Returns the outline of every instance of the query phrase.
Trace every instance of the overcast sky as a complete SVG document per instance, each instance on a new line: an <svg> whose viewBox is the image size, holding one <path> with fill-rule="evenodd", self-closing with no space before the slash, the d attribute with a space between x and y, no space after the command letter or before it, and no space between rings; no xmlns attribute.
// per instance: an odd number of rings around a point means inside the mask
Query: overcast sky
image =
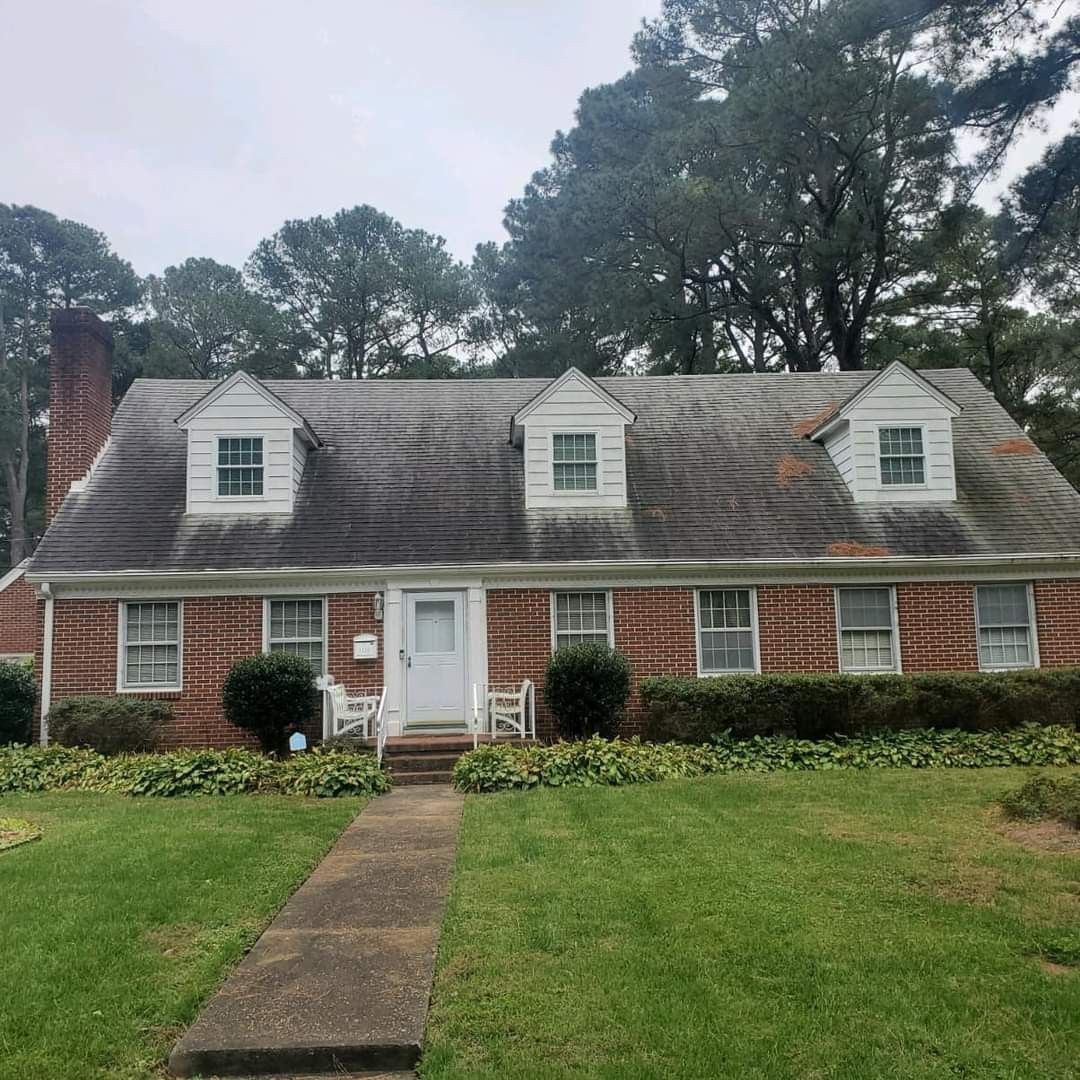
<svg viewBox="0 0 1080 1080"><path fill-rule="evenodd" d="M0 0L4 42L0 87L5 105L0 201L34 204L107 233L117 251L144 275L196 254L241 266L257 242L288 218L309 217L366 201L409 225L444 235L454 253L467 260L477 242L503 238L501 210L545 161L554 130L571 125L577 97L585 87L613 80L630 67L629 43L642 18L657 14L661 0L228 0L94 0L88 3ZM1016 161L1037 157L1041 137L1027 139ZM1075 99L1059 112L1059 128Z"/></svg>

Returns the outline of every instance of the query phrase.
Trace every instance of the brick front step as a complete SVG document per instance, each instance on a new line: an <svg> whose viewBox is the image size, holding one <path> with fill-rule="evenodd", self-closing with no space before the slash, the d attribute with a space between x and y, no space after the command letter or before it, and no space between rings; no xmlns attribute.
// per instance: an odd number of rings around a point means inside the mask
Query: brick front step
<svg viewBox="0 0 1080 1080"><path fill-rule="evenodd" d="M384 762L397 786L427 784L449 784L454 766L461 755L473 749L473 740L471 736L455 735L414 734L387 738L384 755ZM498 741L520 746L529 744L533 740L513 740L507 739ZM490 743L491 739L480 739L479 745Z"/></svg>
<svg viewBox="0 0 1080 1080"><path fill-rule="evenodd" d="M448 769L438 771L416 771L396 773L392 772L394 783L396 787L423 785L447 785L451 784L452 774Z"/></svg>

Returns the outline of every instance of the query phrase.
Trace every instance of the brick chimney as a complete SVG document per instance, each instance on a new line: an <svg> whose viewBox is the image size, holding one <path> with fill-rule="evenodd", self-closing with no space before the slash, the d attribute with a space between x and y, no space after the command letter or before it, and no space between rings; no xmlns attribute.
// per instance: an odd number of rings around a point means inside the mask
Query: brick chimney
<svg viewBox="0 0 1080 1080"><path fill-rule="evenodd" d="M112 410L112 369L113 337L111 328L89 309L77 307L53 311L51 315L49 413L47 454L46 524L51 522L73 482L85 476L110 435Z"/></svg>

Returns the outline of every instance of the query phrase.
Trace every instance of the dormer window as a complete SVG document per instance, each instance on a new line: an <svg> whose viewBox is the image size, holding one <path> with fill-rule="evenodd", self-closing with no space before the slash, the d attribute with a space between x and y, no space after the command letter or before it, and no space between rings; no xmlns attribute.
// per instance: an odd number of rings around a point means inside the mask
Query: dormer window
<svg viewBox="0 0 1080 1080"><path fill-rule="evenodd" d="M219 497L262 497L264 488L263 438L259 437L222 437L218 439L217 470L217 493Z"/></svg>
<svg viewBox="0 0 1080 1080"><path fill-rule="evenodd" d="M879 431L879 455L881 483L887 486L920 486L925 484L926 478L923 432L921 427L881 427Z"/></svg>
<svg viewBox="0 0 1080 1080"><path fill-rule="evenodd" d="M567 433L557 432L552 435L553 487L556 492L583 491L597 491L597 438L595 433Z"/></svg>
<svg viewBox="0 0 1080 1080"><path fill-rule="evenodd" d="M194 402L176 421L187 437L187 513L201 515L268 515L292 513L301 488L309 453L323 445L305 419L283 399L252 376L241 371L230 376Z"/></svg>
<svg viewBox="0 0 1080 1080"><path fill-rule="evenodd" d="M511 418L510 443L523 451L525 508L530 510L579 511L590 513L627 508L627 427L636 421L635 414L595 381L573 368L545 385Z"/></svg>
<svg viewBox="0 0 1080 1080"><path fill-rule="evenodd" d="M810 421L817 423L808 436L823 445L856 502L885 504L951 502L958 499L953 444L953 422L962 409L926 377L896 361L874 376L858 375L859 389L843 403L831 403ZM796 424L792 434L801 434L801 425Z"/></svg>

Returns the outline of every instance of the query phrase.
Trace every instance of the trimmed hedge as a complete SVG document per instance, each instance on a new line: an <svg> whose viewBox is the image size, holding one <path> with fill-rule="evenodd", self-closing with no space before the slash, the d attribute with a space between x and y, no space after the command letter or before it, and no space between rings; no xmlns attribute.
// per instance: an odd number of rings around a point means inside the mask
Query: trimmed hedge
<svg viewBox="0 0 1080 1080"><path fill-rule="evenodd" d="M564 647L556 651L549 660L545 673L544 700L556 720L560 734L567 739L586 738L593 735L612 736L617 732L630 690L630 664L624 656L606 644L584 643Z"/></svg>
<svg viewBox="0 0 1080 1080"><path fill-rule="evenodd" d="M106 756L89 749L53 747L0 747L0 794L66 789L127 794L135 796L173 796L272 793L321 797L382 794L391 787L390 777L371 754L317 750L280 761L249 750L180 750L167 753Z"/></svg>
<svg viewBox="0 0 1080 1080"><path fill-rule="evenodd" d="M619 785L738 771L823 770L877 768L973 768L1021 765L1055 766L1080 764L1080 733L1074 728L1029 724L1011 731L908 730L817 741L757 736L745 740L723 737L710 745L656 744L636 740L604 740L599 738L541 746L517 747L505 744L486 745L464 755L455 765L452 782L462 791L477 792L564 786Z"/></svg>
<svg viewBox="0 0 1080 1080"><path fill-rule="evenodd" d="M1004 730L1030 722L1076 727L1080 721L1080 668L989 673L953 673L906 675L754 675L705 678L652 678L643 680L641 689L648 738L702 743L726 734L745 739L757 735L784 735L809 739L871 731L919 729Z"/></svg>
<svg viewBox="0 0 1080 1080"><path fill-rule="evenodd" d="M31 667L25 663L7 661L0 663L0 744L29 741L36 693L35 684Z"/></svg>
<svg viewBox="0 0 1080 1080"><path fill-rule="evenodd" d="M233 664L223 683L222 696L223 711L227 720L239 728L254 733L265 753L283 754L287 748L289 731L300 729L312 719L318 699L313 666L306 658L287 652L271 652L242 659Z"/></svg>
<svg viewBox="0 0 1080 1080"><path fill-rule="evenodd" d="M104 755L151 752L159 746L166 726L174 720L173 705L164 699L118 696L77 696L63 699L51 707L48 718L49 738L61 746L90 748Z"/></svg>

